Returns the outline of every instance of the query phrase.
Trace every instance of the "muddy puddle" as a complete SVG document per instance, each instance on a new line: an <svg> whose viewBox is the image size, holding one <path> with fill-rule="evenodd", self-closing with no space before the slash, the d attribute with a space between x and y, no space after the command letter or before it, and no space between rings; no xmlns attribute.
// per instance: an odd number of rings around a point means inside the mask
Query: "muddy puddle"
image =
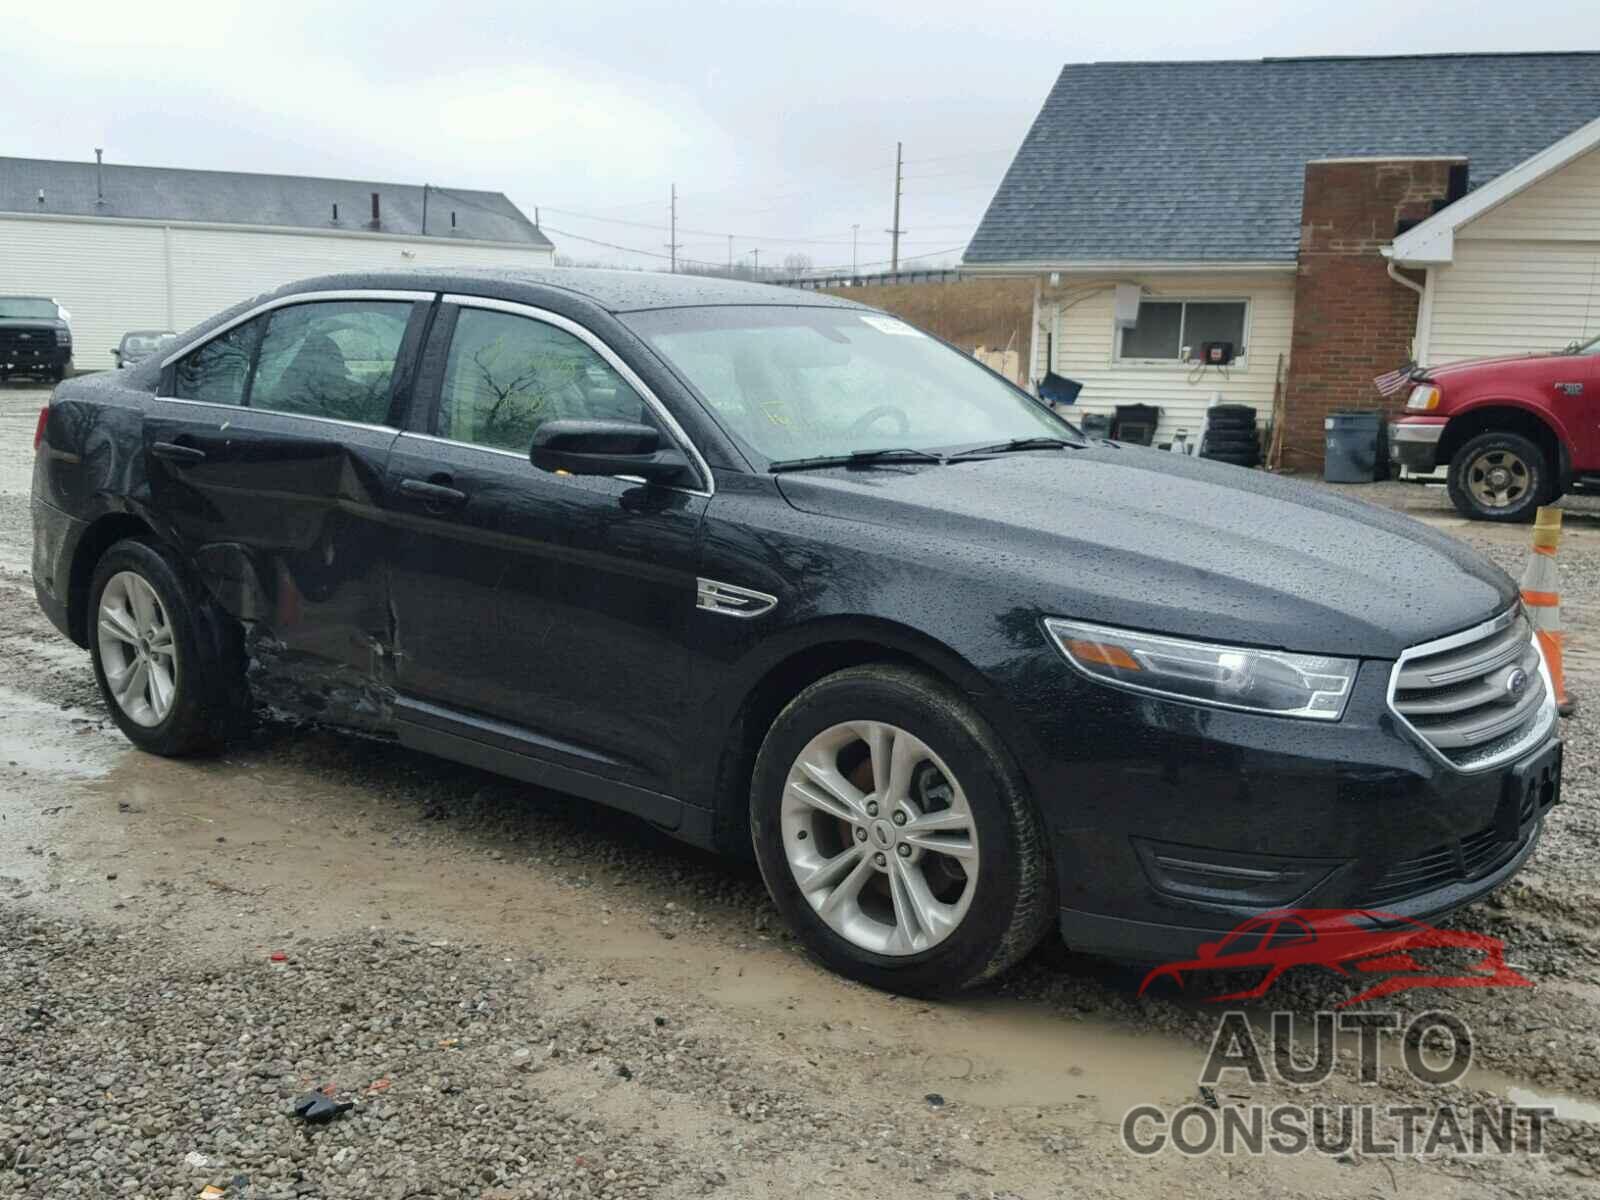
<svg viewBox="0 0 1600 1200"><path fill-rule="evenodd" d="M681 937L662 932L648 890L627 885L596 891L564 884L558 873L521 860L533 848L485 835L444 842L416 837L417 811L371 787L257 750L198 760L162 760L134 752L93 714L62 709L0 688L0 761L8 786L0 851L0 888L34 889L33 904L76 916L125 909L187 934L197 949L249 955L288 936L315 937L368 926L569 956L636 985L699 996L817 1058L849 1058L859 1079L911 1101L937 1094L945 1102L1024 1117L1067 1117L1113 1125L1134 1105L1194 1103L1208 1046L1175 1030L992 996L937 1003L890 997L835 978L768 935L744 935L739 917L707 913L709 924ZM1548 1092L1529 1081L1475 1068L1461 1084L1521 1104L1545 1104L1567 1119L1600 1123L1600 1102ZM1260 1047L1270 1055L1269 1018L1252 1013ZM1306 1037L1296 1057L1311 1058L1315 1045ZM1383 1061L1400 1062L1398 1045L1390 1044ZM1353 1061L1353 1037L1338 1047Z"/></svg>

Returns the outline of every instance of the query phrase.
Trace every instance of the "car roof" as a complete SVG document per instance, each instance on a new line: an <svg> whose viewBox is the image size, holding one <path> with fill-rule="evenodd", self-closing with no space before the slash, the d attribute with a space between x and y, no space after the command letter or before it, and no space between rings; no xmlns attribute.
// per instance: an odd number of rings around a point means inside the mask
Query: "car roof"
<svg viewBox="0 0 1600 1200"><path fill-rule="evenodd" d="M389 288L490 293L512 300L523 292L529 300L552 289L570 293L612 313L689 307L765 305L862 309L866 306L807 289L782 287L713 277L638 271L579 268L519 268L513 269L415 268L377 273L345 273L301 281L282 290L286 293L315 290Z"/></svg>

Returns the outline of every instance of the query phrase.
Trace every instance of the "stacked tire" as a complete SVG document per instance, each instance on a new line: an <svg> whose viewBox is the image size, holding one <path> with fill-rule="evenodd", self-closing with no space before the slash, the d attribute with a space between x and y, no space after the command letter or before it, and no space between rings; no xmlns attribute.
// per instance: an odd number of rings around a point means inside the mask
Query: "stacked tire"
<svg viewBox="0 0 1600 1200"><path fill-rule="evenodd" d="M1254 407L1234 404L1212 406L1207 413L1207 426L1200 452L1201 457L1244 467L1257 467L1261 461L1260 435L1256 425L1256 413Z"/></svg>

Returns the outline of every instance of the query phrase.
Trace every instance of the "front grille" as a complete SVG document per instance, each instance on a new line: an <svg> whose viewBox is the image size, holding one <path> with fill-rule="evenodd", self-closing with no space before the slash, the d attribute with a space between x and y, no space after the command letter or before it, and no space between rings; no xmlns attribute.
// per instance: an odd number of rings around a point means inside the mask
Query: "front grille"
<svg viewBox="0 0 1600 1200"><path fill-rule="evenodd" d="M1367 893L1367 902L1374 904L1388 903L1423 894L1454 883L1479 878L1502 866L1524 842L1532 830L1525 825L1518 839L1507 841L1496 826L1490 826L1464 837L1441 844L1409 859L1396 863L1381 876Z"/></svg>
<svg viewBox="0 0 1600 1200"><path fill-rule="evenodd" d="M1462 770L1480 770L1509 760L1544 737L1556 717L1530 622L1518 605L1496 618L1465 632L1407 649L1396 664L1390 684L1390 705L1399 718L1445 761Z"/></svg>
<svg viewBox="0 0 1600 1200"><path fill-rule="evenodd" d="M38 360L48 360L57 345L54 330L47 328L39 330L0 329L0 362L30 362Z"/></svg>

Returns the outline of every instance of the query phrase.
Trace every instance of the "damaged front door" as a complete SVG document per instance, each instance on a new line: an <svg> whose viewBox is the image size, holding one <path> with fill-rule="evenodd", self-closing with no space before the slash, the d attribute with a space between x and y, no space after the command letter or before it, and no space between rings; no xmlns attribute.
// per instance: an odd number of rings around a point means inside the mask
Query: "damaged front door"
<svg viewBox="0 0 1600 1200"><path fill-rule="evenodd" d="M416 336L414 296L386 294L305 302L279 307L225 332L174 364L144 423L153 508L183 546L217 601L246 624L252 656L271 670L252 674L259 698L358 725L385 724L391 660L383 653L389 620L381 532L383 472L396 435L396 370Z"/></svg>

